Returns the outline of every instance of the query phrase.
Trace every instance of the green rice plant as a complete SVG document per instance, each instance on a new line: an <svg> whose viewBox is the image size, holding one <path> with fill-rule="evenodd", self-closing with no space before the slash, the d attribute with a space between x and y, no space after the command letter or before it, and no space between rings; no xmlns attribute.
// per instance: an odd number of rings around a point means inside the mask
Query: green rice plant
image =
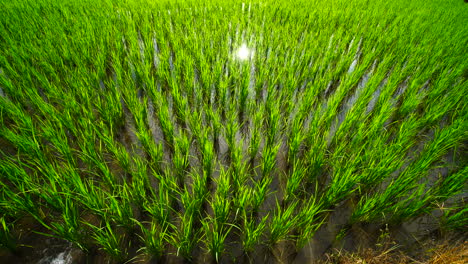
<svg viewBox="0 0 468 264"><path fill-rule="evenodd" d="M205 202L209 197L209 191L207 183L207 176L205 172L201 175L198 173L191 174L193 182L192 185L193 199L197 202L194 204L198 206L196 208Z"/></svg>
<svg viewBox="0 0 468 264"><path fill-rule="evenodd" d="M286 184L284 192L283 203L287 204L298 198L300 195L300 188L303 182L303 180L306 176L307 169L304 166L301 161L295 161L291 170L291 174L287 175Z"/></svg>
<svg viewBox="0 0 468 264"><path fill-rule="evenodd" d="M180 125L185 125L187 119L190 114L190 110L189 110L187 98L183 96L182 95L178 87L179 85L173 80L172 79L173 83L171 85L172 89L171 93L172 95L174 106L174 111L178 121Z"/></svg>
<svg viewBox="0 0 468 264"><path fill-rule="evenodd" d="M41 149L40 150L39 144L35 138L35 136L28 137L24 135L18 134L10 130L5 128L1 130L1 132L2 138L6 139L17 147L20 152L28 153L29 155L33 155L39 160L42 162L45 160L44 154Z"/></svg>
<svg viewBox="0 0 468 264"><path fill-rule="evenodd" d="M232 193L236 196L241 188L243 188L248 178L247 167L247 163L243 159L244 139L243 137L239 139L235 136L239 134L239 127L236 121L234 116L230 116L230 119L225 127L226 139L228 147L229 174L232 187ZM224 171L221 172L224 173Z"/></svg>
<svg viewBox="0 0 468 264"><path fill-rule="evenodd" d="M175 149L174 154L173 161L175 172L178 178L179 185L182 186L184 176L188 173L190 164L189 158L190 152L191 137L185 132L183 130L179 130L179 135L175 139Z"/></svg>
<svg viewBox="0 0 468 264"><path fill-rule="evenodd" d="M350 162L348 166L342 166L340 162L337 162L337 164L333 164L333 176L331 176L331 181L328 185L328 187L324 195L324 201L330 206L334 206L338 203L343 200L349 195L350 195L360 187L355 187L359 184L359 180L360 175L354 173L355 164Z"/></svg>
<svg viewBox="0 0 468 264"><path fill-rule="evenodd" d="M264 149L262 153L262 162L261 164L262 178L269 178L276 165L276 156L278 152L280 146L281 145L277 144L273 146L266 146Z"/></svg>
<svg viewBox="0 0 468 264"><path fill-rule="evenodd" d="M202 219L202 224L205 236L204 242L208 251L212 256L216 262L219 262L221 257L225 251L225 242L226 238L229 234L233 227L233 226L224 224L219 221L215 218L208 218L203 220Z"/></svg>
<svg viewBox="0 0 468 264"><path fill-rule="evenodd" d="M277 104L276 100L271 99L269 101L267 97L267 103L265 107L265 112L266 116L265 120L266 130L266 146L270 146L270 147L274 146L277 139L277 137L280 131L280 109L278 105L274 105ZM269 93L268 95L270 96L274 96L274 95Z"/></svg>
<svg viewBox="0 0 468 264"><path fill-rule="evenodd" d="M420 185L415 181L421 178L430 168L433 162L445 154L448 150L456 145L463 137L464 132L463 125L458 121L449 126L437 131L432 141L427 143L417 159L404 170L400 176L391 182L387 188L383 191L370 198L361 200L352 217L368 221L372 220L380 216L384 213L393 211L398 212L397 206L403 201L411 201L415 195L423 195L425 187ZM424 199L418 201L418 203L424 203ZM416 210L413 206L410 210ZM394 217L400 218L397 214ZM416 209L420 206L416 204ZM414 194L411 190L415 190Z"/></svg>
<svg viewBox="0 0 468 264"><path fill-rule="evenodd" d="M52 222L47 225L42 224L51 231L53 232L53 234L49 234L37 232L46 236L56 237L57 238L64 239L71 242L76 246L82 250L87 251L89 247L86 241L86 237L85 231L82 225L79 220L79 216L78 207L70 197L65 197L65 203L63 206L63 211L61 217L62 218L60 222Z"/></svg>
<svg viewBox="0 0 468 264"><path fill-rule="evenodd" d="M165 139L168 145L172 148L174 147L174 127L170 116L168 107L167 103L164 98L159 93L155 93L152 98L153 102L157 103L158 113L158 119L160 123Z"/></svg>
<svg viewBox="0 0 468 264"><path fill-rule="evenodd" d="M130 155L122 144L118 143L113 137L109 131L101 130L100 130L96 128L95 131L100 140L103 144L109 153L112 153L113 157L117 160L121 168L125 170L126 172L130 172L131 168L130 170L131 159ZM159 152L161 150L159 150L155 152Z"/></svg>
<svg viewBox="0 0 468 264"><path fill-rule="evenodd" d="M135 223L132 219L134 218L134 212L132 208L131 201L131 195L133 195L129 193L130 188L127 188L124 186L121 191L119 196L115 195L108 195L106 198L106 202L108 205L105 212L106 219L108 219L129 230L133 230Z"/></svg>
<svg viewBox="0 0 468 264"><path fill-rule="evenodd" d="M209 130L205 130L203 134L200 138L201 156L201 164L203 176L208 188L210 184L215 162L214 159L215 159L215 155L213 145L211 141L209 141Z"/></svg>
<svg viewBox="0 0 468 264"><path fill-rule="evenodd" d="M157 163L161 162L162 158L162 153L161 146L155 143L151 134L151 132L148 126L147 118L148 114L147 112L148 98L146 97L139 99L134 91L132 94L125 97L130 99L127 103L130 111L135 121L136 127L136 134L143 147L146 152L152 163Z"/></svg>
<svg viewBox="0 0 468 264"><path fill-rule="evenodd" d="M269 230L268 242L270 246L274 245L281 241L290 239L290 233L295 229L299 219L297 214L295 211L298 205L298 202L294 202L287 207L288 208L283 209L277 201L275 215L272 218Z"/></svg>
<svg viewBox="0 0 468 264"><path fill-rule="evenodd" d="M305 145L306 143L307 149L304 159L306 160L308 169L310 173L308 179L309 182L313 182L315 177L321 174L323 167L325 163L325 153L326 143L317 133L312 131L318 131L318 128L310 131L311 132L307 135ZM318 126L315 120L312 120L309 126L314 127ZM320 106L316 111L321 111Z"/></svg>
<svg viewBox="0 0 468 264"><path fill-rule="evenodd" d="M260 207L270 193L270 188L269 188L272 182L272 178L270 177L266 177L257 182L254 183L254 186L251 195L253 196L249 199L249 203L253 204L252 205L252 211L255 216L257 214Z"/></svg>
<svg viewBox="0 0 468 264"><path fill-rule="evenodd" d="M150 222L148 227L145 227L140 221L134 220L137 225L141 228L143 235L139 236L142 242L145 246L139 249L144 252L148 255L156 259L158 259L162 257L165 251L166 242L169 238L167 227L168 229L169 225L161 226L154 221Z"/></svg>
<svg viewBox="0 0 468 264"><path fill-rule="evenodd" d="M230 195L230 189L231 185L230 178L227 172L222 169L219 176L215 181L216 185L216 190L210 202L213 212L213 216L219 223L224 224L228 223L230 214L231 213L232 203Z"/></svg>
<svg viewBox="0 0 468 264"><path fill-rule="evenodd" d="M434 187L429 190L429 196L430 196L439 203L463 192L468 175L468 167L466 166L462 168L455 172L451 173L445 177L439 177L439 178Z"/></svg>
<svg viewBox="0 0 468 264"><path fill-rule="evenodd" d="M152 193L152 199L147 199L144 201L143 208L149 213L151 217L161 225L171 225L170 218L170 212L169 201L170 203L169 190L165 187L161 187L157 194Z"/></svg>
<svg viewBox="0 0 468 264"><path fill-rule="evenodd" d="M321 199L320 199L315 196L313 196L308 199L304 201L302 207L297 216L297 233L296 246L298 249L303 248L306 244L313 236L318 229L326 222L327 218L326 214L328 210L326 206Z"/></svg>
<svg viewBox="0 0 468 264"><path fill-rule="evenodd" d="M242 217L243 221L243 225L241 230L242 234L242 246L244 251L248 253L254 250L256 246L260 244L267 228L267 221L269 218L269 214L261 218L260 222L257 223L257 220L251 218L247 215L245 210L243 210L243 215Z"/></svg>
<svg viewBox="0 0 468 264"><path fill-rule="evenodd" d="M231 158L232 160L232 156L236 154L234 151L234 149L236 146L238 142L237 143L236 135L239 130L239 124L237 123L235 114L234 110L230 110L228 114L228 121L224 129L226 141L229 148Z"/></svg>
<svg viewBox="0 0 468 264"><path fill-rule="evenodd" d="M263 110L260 105L260 109L257 109L257 111L254 111L254 116L252 121L252 125L250 131L251 131L251 135L250 142L248 150L249 154L250 166L252 170L255 166L254 167L255 158L260 148L262 139L261 136L261 125L263 122ZM251 108L255 107L252 104Z"/></svg>
<svg viewBox="0 0 468 264"><path fill-rule="evenodd" d="M22 197L21 189L24 187L21 185L18 186L19 191L15 190L12 190L10 186L8 186L2 181L0 183L2 187L2 200L0 200L2 208L6 213L12 214L16 212L18 213L23 212L27 212L31 213L31 215L35 216L39 216L39 208L35 207L32 201L32 197L29 193L25 193ZM9 201L5 198L8 197L12 199Z"/></svg>
<svg viewBox="0 0 468 264"><path fill-rule="evenodd" d="M123 245L124 237L116 232L112 226L111 228L110 222L106 222L104 227L97 227L93 225L87 223L90 228L91 228L92 232L92 237L95 241L100 247L100 249L107 253L109 256L118 261L124 261L127 257L127 253L125 245Z"/></svg>
<svg viewBox="0 0 468 264"><path fill-rule="evenodd" d="M394 212L399 212L391 218L401 221L421 215L425 213L430 213L434 208L434 204L443 204L449 197L453 197L461 193L467 180L467 167L456 172L452 173L445 178L440 178L433 187L427 187L428 183L420 184L416 191L411 194L411 196L400 202L394 207Z"/></svg>
<svg viewBox="0 0 468 264"><path fill-rule="evenodd" d="M302 131L303 124L303 120L301 117L297 116L293 119L291 127L290 135L288 139L288 144L289 148L288 153L288 162L290 166L294 166L295 163L298 158L299 149L301 145L303 140L305 139L305 135Z"/></svg>
<svg viewBox="0 0 468 264"><path fill-rule="evenodd" d="M117 182L114 174L110 171L109 167L103 158L102 147L101 143L95 145L97 135L93 130L92 124L83 124L86 128L86 133L83 133L82 140L78 143L81 150L79 153L79 157L90 166L97 168L99 173L95 172L97 173L99 178L103 180L112 188L116 188Z"/></svg>
<svg viewBox="0 0 468 264"><path fill-rule="evenodd" d="M192 253L194 249L200 240L199 235L202 233L198 230L194 229L195 225L195 216L192 212L192 214L185 214L183 218L181 218L181 223L180 227L171 237L172 243L177 249L177 254L189 260L193 257Z"/></svg>
<svg viewBox="0 0 468 264"><path fill-rule="evenodd" d="M250 215L248 212L252 213L252 210L257 212L258 208L254 208L254 188L253 188L246 186L241 187L238 192L235 196L232 201L233 203L233 209L235 208L236 209L234 217L235 220L239 219L239 217L242 217L242 214L246 214Z"/></svg>
<svg viewBox="0 0 468 264"><path fill-rule="evenodd" d="M105 217L107 206L106 201L108 194L107 192L95 185L92 181L88 181L84 183L80 180L79 182L82 188L79 193L77 193L81 204L88 210L101 217Z"/></svg>
<svg viewBox="0 0 468 264"><path fill-rule="evenodd" d="M147 200L147 195L150 191L148 187L150 186L150 180L148 176L148 166L145 161L138 157L133 157L133 167L131 182L131 186L126 186L126 182L124 185L124 191L122 192L129 196L125 197L130 202L140 205L144 204L145 200Z"/></svg>
<svg viewBox="0 0 468 264"><path fill-rule="evenodd" d="M11 251L15 251L17 247L17 244L12 231L13 231L13 225L12 223L8 221L7 223L6 218L3 214L1 218L0 216L0 222L1 226L0 231L0 248L6 248Z"/></svg>
<svg viewBox="0 0 468 264"><path fill-rule="evenodd" d="M23 164L18 158L10 157L6 156L4 152L0 152L2 159L0 163L0 170L2 175L2 179L1 183L8 189L10 189L7 183L11 183L19 190L25 190L34 189L37 187L35 179L32 175L28 174L26 170L27 168L26 164Z"/></svg>
<svg viewBox="0 0 468 264"><path fill-rule="evenodd" d="M461 207L457 207L451 208L451 210L446 211L442 222L443 228L450 230L464 230L466 223L467 215L468 211L467 207L462 205Z"/></svg>
<svg viewBox="0 0 468 264"><path fill-rule="evenodd" d="M177 249L177 255L180 255L189 260L193 257L192 252L197 244L201 239L201 230L195 227L201 216L200 214L205 197L199 190L194 189L192 195L185 187L181 195L181 202L185 209L183 213L179 213L180 225L170 237L172 243ZM203 188L205 184L199 183L196 185ZM196 178L198 182L199 178Z"/></svg>

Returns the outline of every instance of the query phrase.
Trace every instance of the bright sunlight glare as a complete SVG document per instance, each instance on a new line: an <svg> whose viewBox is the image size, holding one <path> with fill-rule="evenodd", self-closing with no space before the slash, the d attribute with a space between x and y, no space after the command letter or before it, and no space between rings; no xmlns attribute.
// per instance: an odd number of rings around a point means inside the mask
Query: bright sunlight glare
<svg viewBox="0 0 468 264"><path fill-rule="evenodd" d="M237 51L237 57L241 60L245 60L250 58L251 56L252 58L253 52L245 45L247 44L242 44L240 48Z"/></svg>

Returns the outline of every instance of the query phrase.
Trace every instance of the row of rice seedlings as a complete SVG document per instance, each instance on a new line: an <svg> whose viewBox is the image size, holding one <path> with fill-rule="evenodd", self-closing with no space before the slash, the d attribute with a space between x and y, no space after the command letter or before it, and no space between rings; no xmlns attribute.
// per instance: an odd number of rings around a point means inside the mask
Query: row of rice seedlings
<svg viewBox="0 0 468 264"><path fill-rule="evenodd" d="M15 191L12 191L10 186L4 185L4 194L11 198L10 204L5 204L7 200L4 200L2 206L6 212L15 213L21 215L28 214L49 230L53 232L52 236L59 237L76 243L80 247L84 248L82 244L83 240L80 237L80 232L77 221L77 209L70 204L70 199L67 199L64 204L60 199L61 194L54 190L55 185L48 187L40 187L33 179L29 178L23 169L12 163L8 164L4 163L2 166L2 172L17 179L13 182L21 180L15 184ZM61 212L62 218L59 222L53 222L49 223L45 212L43 210L48 207L56 212ZM43 208L31 200L36 200L44 204Z"/></svg>
<svg viewBox="0 0 468 264"><path fill-rule="evenodd" d="M210 215L205 219L203 219L202 223L205 235L204 242L208 250L217 263L222 255L225 251L226 244L225 246L226 239L233 227L229 222L229 217L231 212L232 202L230 196L230 183L231 185L229 174L222 169L216 183L217 187L210 204L214 215Z"/></svg>
<svg viewBox="0 0 468 264"><path fill-rule="evenodd" d="M365 221L371 221L385 213L399 212L390 217L403 220L408 214L413 217L413 212L419 211L417 205L413 202L424 203L423 196L427 193L426 184L417 182L421 177L425 176L432 163L446 153L447 150L455 146L463 136L466 130L458 121L452 125L436 132L434 139L428 144L424 148L417 159L411 164L395 179L390 182L383 192L377 192L375 195L368 198L363 196L354 213L354 217L358 217ZM437 198L434 196L426 199ZM413 204L413 208L408 206Z"/></svg>

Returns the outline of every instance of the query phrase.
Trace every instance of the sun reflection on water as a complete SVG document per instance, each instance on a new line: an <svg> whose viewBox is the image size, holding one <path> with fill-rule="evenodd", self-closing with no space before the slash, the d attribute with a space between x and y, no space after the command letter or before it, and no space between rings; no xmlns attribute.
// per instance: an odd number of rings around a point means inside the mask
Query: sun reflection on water
<svg viewBox="0 0 468 264"><path fill-rule="evenodd" d="M246 44L244 42L238 49L236 53L236 57L240 60L245 60L250 59L252 58L254 53L252 49L248 48Z"/></svg>

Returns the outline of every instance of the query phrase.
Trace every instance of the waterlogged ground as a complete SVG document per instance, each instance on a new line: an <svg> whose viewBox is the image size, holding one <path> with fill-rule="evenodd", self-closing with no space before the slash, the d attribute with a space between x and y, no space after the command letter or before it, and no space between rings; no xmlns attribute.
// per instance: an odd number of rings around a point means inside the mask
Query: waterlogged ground
<svg viewBox="0 0 468 264"><path fill-rule="evenodd" d="M423 261L427 253L428 245L435 248L437 241L460 240L464 236L453 234L447 234L443 235L437 227L436 215L429 217L422 217L411 222L404 223L399 226L361 225L352 226L337 240L337 236L343 228L347 227L347 223L344 219L349 218L349 208L345 204L334 212L328 223L319 229L313 239L299 252L294 252L288 248L287 243L273 252L258 252L250 257L250 261L266 263L276 263L280 260L289 263L310 263L316 261L322 261L326 259L326 254L330 254L339 250L355 252L359 249L372 248L384 251L390 248L384 248L384 243L389 243L391 247L395 246L405 254L415 260ZM3 263L48 264L61 264L102 263L106 261L104 256L98 252L88 254L76 248L69 242L60 239L48 238L29 231L25 232L21 242L29 246L23 247L15 254L4 251L0 251L0 258ZM168 257L162 261L168 263L184 263L180 259ZM152 261L141 259L135 263L159 263ZM203 262L202 258L198 261ZM232 263L228 261L224 263Z"/></svg>
<svg viewBox="0 0 468 264"><path fill-rule="evenodd" d="M259 1L226 3L222 1L185 2L145 1L140 2L25 0L0 2L0 263L211 263L305 263L322 259L339 249L354 252L367 247L385 251L398 247L415 259L423 260L431 242L452 238L463 239L467 219L466 208L468 107L465 99L468 94L468 8L460 1L324 1Z"/></svg>

